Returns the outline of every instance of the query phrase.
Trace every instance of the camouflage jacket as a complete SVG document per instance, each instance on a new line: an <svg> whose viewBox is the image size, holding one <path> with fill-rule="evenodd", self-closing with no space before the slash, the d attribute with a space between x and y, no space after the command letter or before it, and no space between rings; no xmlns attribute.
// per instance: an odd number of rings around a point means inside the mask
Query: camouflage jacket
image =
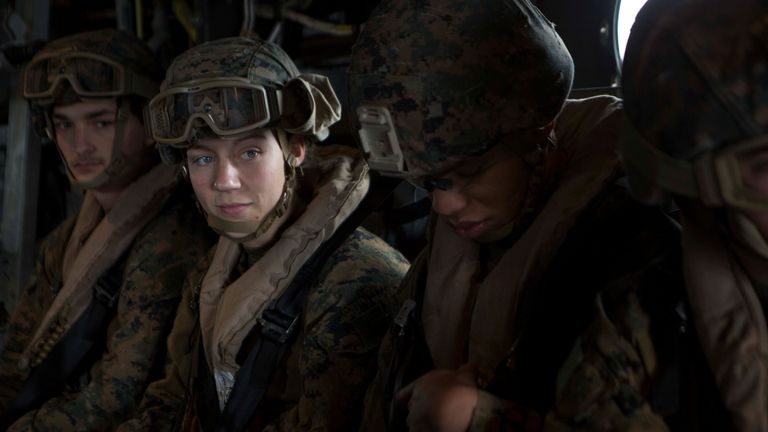
<svg viewBox="0 0 768 432"><path fill-rule="evenodd" d="M598 290L623 273L629 273L641 262L647 262L668 247L667 239L673 231L661 213L635 204L624 190L616 185L583 218L560 251L547 276L533 287L526 302L529 306L527 329L514 351L497 369L480 389L478 404L475 408L470 431L521 430L532 414L542 417L554 402L557 372L573 344L592 316L593 309L591 305ZM419 307L408 321L393 322L383 341L379 358L379 370L366 397L366 411L362 431L403 430L404 407L392 403L398 390L434 367L419 322ZM402 300L415 300L418 305L423 294L429 254L428 247L414 262L402 289Z"/></svg>
<svg viewBox="0 0 768 432"><path fill-rule="evenodd" d="M181 293L181 285L189 271L208 249L213 239L203 219L195 208L188 187L178 187L161 212L139 232L128 253L115 315L108 326L105 352L80 379L77 388L68 388L66 392L45 402L40 408L21 417L9 430L61 431L66 430L108 430L130 414L137 406L148 382L161 371L164 361L164 345ZM21 295L8 326L3 350L0 354L0 410L8 407L24 384L29 372L19 368L19 358L61 287L62 276L62 256L76 221L72 218L62 223L42 242L33 275Z"/></svg>
<svg viewBox="0 0 768 432"><path fill-rule="evenodd" d="M643 431L689 431L734 430L734 426L722 402L712 374L697 339L697 333L691 318L681 270L680 249L673 249L665 256L646 267L611 284L598 296L593 321L579 339L562 367L558 379L556 403L546 419L545 431L611 431L620 430Z"/></svg>
<svg viewBox="0 0 768 432"><path fill-rule="evenodd" d="M277 299L311 258L359 205L368 191L370 179L367 166L357 151L350 148L330 145L315 148L312 157L302 165L303 174L298 178L297 194L303 204L270 244L256 249L249 249L224 237L187 280L182 302L168 342L170 363L164 379L150 385L136 417L119 430L173 430L198 431L203 423L220 414L243 366L243 361L260 336L256 319L271 299ZM248 428L259 430L351 430L359 423L363 396L374 373L376 352L396 304L395 293L409 265L402 255L377 237L362 229L356 229L327 255L310 276L295 336L278 362L265 395Z"/></svg>
<svg viewBox="0 0 768 432"><path fill-rule="evenodd" d="M489 371L484 370L478 381L478 402L474 410L470 431L528 430L538 424L554 401L557 372L575 341L592 317L592 305L597 292L611 282L633 272L668 249L674 240L674 228L660 210L636 204L615 177L592 198L571 227L538 278L529 281L523 286L517 315L513 318L521 332L514 345L510 345L507 355ZM422 319L425 291L435 239L431 238L429 244L413 264L404 284L402 301L415 305L409 315L407 308L403 308L382 342L377 374L366 396L363 431L405 430L405 405L394 403L394 395L407 384L436 367L426 338ZM602 109L596 99L582 104L577 102L563 112L578 124L588 123L591 116ZM579 137L577 130L561 130L559 143ZM491 247L503 249L514 246L503 242Z"/></svg>
<svg viewBox="0 0 768 432"><path fill-rule="evenodd" d="M375 356L395 304L395 291L408 266L403 257L380 239L362 229L357 229L326 261L310 289L301 320L300 334L283 358L262 405L269 407L264 430L278 431L312 430L351 430L359 421L362 400L375 369ZM169 339L169 354L172 362L166 370L166 377L148 388L137 418L121 426L120 431L135 430L168 430L187 429L194 420L196 366L199 356L197 321L198 284L207 271L212 252L188 278L172 333Z"/></svg>

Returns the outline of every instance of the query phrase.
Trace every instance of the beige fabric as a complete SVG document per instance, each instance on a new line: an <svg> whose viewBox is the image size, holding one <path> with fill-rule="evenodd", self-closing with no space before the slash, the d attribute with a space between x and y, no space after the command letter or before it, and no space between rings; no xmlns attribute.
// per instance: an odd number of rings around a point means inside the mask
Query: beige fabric
<svg viewBox="0 0 768 432"><path fill-rule="evenodd" d="M316 192L312 200L296 221L284 231L278 240L255 264L236 280L226 285L240 254L240 245L224 237L220 238L210 267L202 282L200 297L200 323L206 358L216 378L220 398L226 398L238 368L235 358L244 339L256 323L265 304L272 299L279 297L305 262L354 210L368 191L369 180L367 167L354 149L337 146L323 147L317 149L312 161L304 166L305 175L303 180L309 183L308 187Z"/></svg>
<svg viewBox="0 0 768 432"><path fill-rule="evenodd" d="M322 141L328 136L330 126L341 119L341 105L327 77L315 74L303 74L288 82L284 88L284 99L283 116L281 120L281 127L290 133L309 134Z"/></svg>
<svg viewBox="0 0 768 432"><path fill-rule="evenodd" d="M77 216L72 233L66 247L63 259L63 266L62 275L64 280L66 280L80 251L88 237L103 218L104 212L93 193L86 193L82 204Z"/></svg>
<svg viewBox="0 0 768 432"><path fill-rule="evenodd" d="M768 431L768 332L764 314L751 279L751 268L763 273L768 265L766 254L759 258L760 251L765 251L766 246L752 224L742 216L731 215L729 225L736 238L751 238L749 244L761 243L751 255L757 260L745 266L745 260L738 258L738 246L727 240L722 227L715 224L702 224L683 219L683 263L689 300L700 341L725 405L731 415L738 431Z"/></svg>
<svg viewBox="0 0 768 432"><path fill-rule="evenodd" d="M158 165L130 185L123 193L114 207L100 221L101 209L91 192L87 193L76 223L65 252L63 273L64 283L22 357L22 363L27 364L32 356L40 347L40 343L49 338L52 323L65 322L62 334L74 324L90 303L92 299L92 288L100 276L111 267L130 246L138 233L163 207L177 183L178 176L175 168L163 165ZM65 320L58 319L61 314L67 315ZM57 341L48 339L49 344Z"/></svg>
<svg viewBox="0 0 768 432"><path fill-rule="evenodd" d="M584 100L569 100L560 115L555 128L557 143L568 155L568 164L554 192L530 227L512 247L508 249L481 283L473 284L470 280L477 270L479 246L476 242L457 237L442 217L437 219L431 251L423 317L426 339L437 368L455 368L467 361L492 371L513 345L521 330L517 321L517 307L522 290L540 277L544 272L571 228L592 199L614 181L620 168L615 148L619 117L615 116L608 122L602 121L619 109L618 100L610 97L597 97Z"/></svg>

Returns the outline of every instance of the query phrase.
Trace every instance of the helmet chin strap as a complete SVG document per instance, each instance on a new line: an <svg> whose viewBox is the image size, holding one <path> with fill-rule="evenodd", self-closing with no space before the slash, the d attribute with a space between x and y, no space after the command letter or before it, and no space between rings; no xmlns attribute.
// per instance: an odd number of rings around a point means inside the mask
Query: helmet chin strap
<svg viewBox="0 0 768 432"><path fill-rule="evenodd" d="M217 217L206 212L207 221L209 226L220 235L239 243L243 243L248 242L261 236L274 226L274 222L281 218L287 211L292 195L293 185L294 181L288 177L295 177L291 174L287 174L280 200L264 218L250 221L230 221ZM241 237L230 235L233 233L242 234L247 234Z"/></svg>
<svg viewBox="0 0 768 432"><path fill-rule="evenodd" d="M506 223L500 227L482 236L477 240L481 243L492 243L506 238L521 229L526 229L543 206L542 200L550 193L551 182L555 180L561 168L556 163L548 167L548 159L557 152L554 135L551 134L546 143L531 150L527 154L519 156L529 168L530 172L526 188L526 194L519 212Z"/></svg>
<svg viewBox="0 0 768 432"><path fill-rule="evenodd" d="M94 178L88 181L79 181L74 175L55 138L55 132L51 120L47 117L48 126L51 132L49 137L56 143L56 147L64 163L68 177L72 186L82 189L94 189L106 185L111 181L120 177L126 169L126 161L122 150L124 139L125 130L129 109L125 101L121 100L118 106L115 125L115 133L112 146L111 158L106 168Z"/></svg>
<svg viewBox="0 0 768 432"><path fill-rule="evenodd" d="M240 243L248 242L261 236L273 227L275 222L287 213L294 192L296 181L296 167L291 158L286 131L275 127L276 137L283 152L285 169L285 180L280 198L275 205L264 218L247 221L231 221L223 219L205 212L207 220L209 226L220 235L228 238L233 241ZM244 237L232 236L231 233L246 234Z"/></svg>

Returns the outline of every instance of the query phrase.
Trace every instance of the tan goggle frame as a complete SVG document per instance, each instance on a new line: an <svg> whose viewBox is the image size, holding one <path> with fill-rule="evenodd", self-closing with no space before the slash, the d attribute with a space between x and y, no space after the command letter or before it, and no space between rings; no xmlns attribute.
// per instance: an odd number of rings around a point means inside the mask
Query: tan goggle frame
<svg viewBox="0 0 768 432"><path fill-rule="evenodd" d="M758 191L747 186L743 181L741 161L740 155L764 150L768 151L768 135L767 135L729 145L716 153L713 160L723 200L727 203L735 207L751 211L768 212L768 194Z"/></svg>
<svg viewBox="0 0 768 432"><path fill-rule="evenodd" d="M158 84L152 80L133 72L122 65L107 57L101 55L84 52L52 52L35 57L25 69L22 88L23 96L28 99L53 99L60 85L66 80L77 94L85 98L99 98L114 97L131 94L135 94L149 99L157 92ZM108 88L96 90L88 90L83 87L76 73L72 73L72 67L67 67L52 75L46 67L49 61L77 62L80 58L101 63L112 69L119 78L113 79L113 83ZM46 77L47 85L46 89L37 89L33 77L34 73Z"/></svg>
<svg viewBox="0 0 768 432"><path fill-rule="evenodd" d="M261 85L255 84L244 78L213 78L215 79L193 80L175 85L157 94L149 103L145 109L145 122L151 135L158 143L171 145L185 143L191 138L195 119L201 119L218 136L228 136L240 134L267 126L279 118L282 108L282 94L280 90ZM215 119L214 115L220 114L221 104L205 99L195 108L203 108L192 112L184 121L184 127L182 133L175 137L171 132L174 113L166 112L165 107L175 107L173 103L169 104L165 103L168 98L174 98L181 94L191 98L195 94L211 90L233 88L245 89L251 92L254 114L260 112L253 121L244 126L235 128L222 128ZM211 104L208 108L202 104L206 101Z"/></svg>
<svg viewBox="0 0 768 432"><path fill-rule="evenodd" d="M626 121L619 147L625 163L634 167L636 171L661 188L674 194L698 200L709 206L729 206L750 211L768 211L768 195L747 187L743 182L739 155L748 152L768 147L768 135L728 145L719 150L707 153L691 161L674 158L656 148L645 140L629 121Z"/></svg>

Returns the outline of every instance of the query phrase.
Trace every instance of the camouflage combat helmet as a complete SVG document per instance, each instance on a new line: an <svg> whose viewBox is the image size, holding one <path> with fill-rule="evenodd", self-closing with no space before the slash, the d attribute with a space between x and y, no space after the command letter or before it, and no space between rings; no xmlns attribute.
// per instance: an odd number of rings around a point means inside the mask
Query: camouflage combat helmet
<svg viewBox="0 0 768 432"><path fill-rule="evenodd" d="M254 38L232 37L204 43L187 51L176 58L168 70L160 92L149 104L146 120L165 160L171 163L180 163L182 153L177 150L186 148L202 129L211 129L218 137L237 135L254 129L276 126L285 131L310 136L320 141L328 136L328 128L340 118L341 106L327 78L319 75L306 74L301 75L290 57L277 45Z"/></svg>
<svg viewBox="0 0 768 432"><path fill-rule="evenodd" d="M167 163L180 163L183 173L187 170L185 152L202 134L210 132L221 138L242 135L261 128L272 128L283 153L286 177L280 200L264 219L251 221L230 221L207 215L209 225L222 235L232 232L248 234L233 240L243 242L256 238L268 230L274 221L286 211L293 192L295 180L295 164L288 145L287 133L300 134L320 141L328 136L328 128L340 118L341 106L327 78L321 75L300 74L292 60L278 45L255 38L233 37L209 42L194 47L177 57L169 68L159 94L151 100L145 113L145 123L158 144L162 158Z"/></svg>
<svg viewBox="0 0 768 432"><path fill-rule="evenodd" d="M765 114L768 104L768 8L761 0L737 0L724 9L718 0L682 0L671 3L663 0L650 0L637 17L627 45L622 80L628 123L621 142L621 151L634 193L647 202L658 202L667 193L701 201L710 206L727 205L745 209L768 211L768 197L743 185L739 165L741 159L768 149L768 118ZM719 12L706 14L700 12L710 8Z"/></svg>
<svg viewBox="0 0 768 432"><path fill-rule="evenodd" d="M51 119L51 111L54 104L68 105L83 100L121 98L118 106L111 162L102 175L86 184L77 182L69 171L70 180L79 187L92 188L130 174L131 167L124 163L122 152L123 135L128 108L128 103L120 97L135 96L148 100L156 93L162 72L154 60L154 55L143 41L127 33L112 28L71 35L51 42L35 55L25 69L22 86L22 95L30 101L37 125L55 142L55 135Z"/></svg>
<svg viewBox="0 0 768 432"><path fill-rule="evenodd" d="M574 67L570 55L551 23L528 0L439 0L393 0L383 2L372 14L353 49L349 78L350 106L356 110L355 129L359 129L361 143L372 168L391 175L403 175L415 181L443 169L460 158L482 154L500 142L510 143L521 154L525 154L546 139L553 120L559 112L571 87Z"/></svg>

